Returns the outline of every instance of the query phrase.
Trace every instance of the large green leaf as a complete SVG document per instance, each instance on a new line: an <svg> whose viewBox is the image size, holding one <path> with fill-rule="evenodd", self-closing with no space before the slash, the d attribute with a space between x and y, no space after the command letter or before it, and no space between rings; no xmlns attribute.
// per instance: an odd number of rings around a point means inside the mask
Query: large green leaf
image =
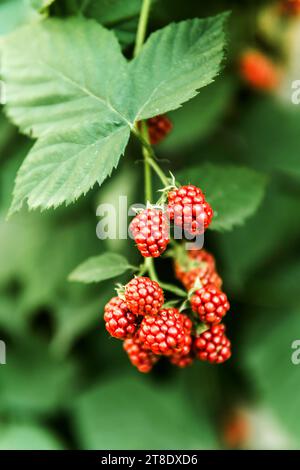
<svg viewBox="0 0 300 470"><path fill-rule="evenodd" d="M62 450L64 446L54 434L43 426L33 423L13 423L6 425L0 425L0 450Z"/></svg>
<svg viewBox="0 0 300 470"><path fill-rule="evenodd" d="M99 282L116 277L126 272L131 267L126 258L122 256L115 253L105 253L98 256L92 257L87 260L78 266L69 276L69 280L74 281L86 283L90 283Z"/></svg>
<svg viewBox="0 0 300 470"><path fill-rule="evenodd" d="M136 120L176 108L185 101L196 95L197 89L211 82L219 69L224 41L223 27L225 15L205 20L192 20L171 25L151 35L139 56L128 65L114 34L95 22L82 17L65 20L51 19L19 30L6 39L3 49L2 73L7 86L7 112L10 118L25 132L39 139L22 166L17 177L11 213L18 211L26 200L30 208L43 208L56 207L64 202L70 203L86 192L96 183L101 184L117 165L120 157L124 150Z"/></svg>
<svg viewBox="0 0 300 470"><path fill-rule="evenodd" d="M177 174L179 181L184 184L193 184L202 188L206 194L208 202L211 204L214 211L214 218L210 228L216 230L230 230L235 226L241 224L256 211L264 195L266 183L266 178L261 174L248 168L230 165L222 165L204 164L200 166L188 168Z"/></svg>
<svg viewBox="0 0 300 470"><path fill-rule="evenodd" d="M130 64L131 84L135 112L134 120L145 119L177 108L183 103L196 95L198 89L212 82L219 71L223 56L224 40L224 23L228 14L223 14L216 17L204 19L195 19L172 24L152 34L144 46L141 52Z"/></svg>
<svg viewBox="0 0 300 470"><path fill-rule="evenodd" d="M75 403L74 410L76 432L84 449L194 449L213 448L217 447L217 441L202 400L200 388L199 392L198 401L203 403L202 413L196 414L190 405L188 396L184 394L180 384L164 387L153 384L141 376L130 375L129 377L118 377L105 383L100 383L84 395Z"/></svg>

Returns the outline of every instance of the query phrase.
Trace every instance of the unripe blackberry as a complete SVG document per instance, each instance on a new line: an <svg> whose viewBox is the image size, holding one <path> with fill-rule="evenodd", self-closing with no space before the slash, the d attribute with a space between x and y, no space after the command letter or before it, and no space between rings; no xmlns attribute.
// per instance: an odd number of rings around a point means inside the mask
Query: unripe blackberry
<svg viewBox="0 0 300 470"><path fill-rule="evenodd" d="M210 205L206 202L205 197L201 189L191 185L187 185L170 191L168 194L168 211L170 220L174 220L174 224L182 228L184 233L190 236L194 236L203 234L210 224L213 217L213 211Z"/></svg>
<svg viewBox="0 0 300 470"><path fill-rule="evenodd" d="M160 115L147 119L147 125L149 136L149 140L152 146L153 145L157 144L160 142L165 139L166 136L171 132L172 128L172 123L169 118L165 115Z"/></svg>
<svg viewBox="0 0 300 470"><path fill-rule="evenodd" d="M276 65L266 56L260 52L254 50L252 51L248 51L244 53L240 60L240 72L243 79L250 85L255 89L265 91L271 91L275 90L278 86L280 80L279 71Z"/></svg>
<svg viewBox="0 0 300 470"><path fill-rule="evenodd" d="M120 339L124 339L129 338L135 334L138 326L137 316L130 312L127 306L126 302L119 297L113 297L106 305L104 309L104 318L106 330L114 337Z"/></svg>
<svg viewBox="0 0 300 470"><path fill-rule="evenodd" d="M170 362L175 365L182 368L189 366L193 361L193 357L191 353L192 342L192 338L191 334L192 330L192 322L185 314L181 314L183 319L184 325L185 335L184 340L184 344L181 352L175 353L170 357Z"/></svg>
<svg viewBox="0 0 300 470"><path fill-rule="evenodd" d="M155 258L160 256L166 249L169 242L169 225L167 216L159 209L150 208L152 209L145 209L133 219L130 225L130 230L138 248L143 257L151 257Z"/></svg>
<svg viewBox="0 0 300 470"><path fill-rule="evenodd" d="M147 277L134 277L125 287L125 299L128 307L131 312L137 315L156 315L162 306L164 302L164 298L163 291L157 282L152 280Z"/></svg>
<svg viewBox="0 0 300 470"><path fill-rule="evenodd" d="M182 352L185 345L186 337L186 333L184 324L185 322L183 317L176 308L166 308L159 311L157 315L153 316L146 315L142 320L138 334L139 339L144 346L149 349L155 354L169 356L178 352Z"/></svg>
<svg viewBox="0 0 300 470"><path fill-rule="evenodd" d="M205 323L212 324L216 324L221 322L226 313L230 307L226 294L221 291L211 284L210 284L195 291L191 298L191 307L194 312L199 314L200 320Z"/></svg>
<svg viewBox="0 0 300 470"><path fill-rule="evenodd" d="M174 266L176 278L182 283L187 290L193 288L195 283L198 278L203 286L209 284L213 284L220 289L222 285L222 281L215 269L215 261L213 255L212 255L203 249L200 250L192 250L185 252L183 256L176 260Z"/></svg>
<svg viewBox="0 0 300 470"><path fill-rule="evenodd" d="M225 327L222 323L217 325L214 325L204 332L197 337L194 342L194 347L196 355L199 359L203 361L207 361L211 363L223 363L231 357L231 344L229 340L225 334Z"/></svg>
<svg viewBox="0 0 300 470"><path fill-rule="evenodd" d="M150 351L146 349L143 345L138 339L137 337L133 337L135 338L126 339L123 344L124 351L126 351L131 362L140 372L145 373L150 372L153 366L158 360L158 356L156 356Z"/></svg>

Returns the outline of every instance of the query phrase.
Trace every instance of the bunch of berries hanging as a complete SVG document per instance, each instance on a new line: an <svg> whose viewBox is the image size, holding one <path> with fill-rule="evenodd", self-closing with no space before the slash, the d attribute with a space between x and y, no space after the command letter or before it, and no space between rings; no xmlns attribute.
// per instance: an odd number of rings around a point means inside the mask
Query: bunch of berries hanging
<svg viewBox="0 0 300 470"><path fill-rule="evenodd" d="M225 326L221 323L230 306L226 294L221 291L222 281L217 272L213 255L202 249L186 251L181 244L174 243L177 247L169 251L174 260L175 277L183 284L185 291L162 283L153 278L153 271L147 268L148 264L144 263L142 271L127 284L118 290L118 296L111 299L105 307L104 319L107 331L113 337L124 340L124 348L132 364L141 372L148 373L163 355L174 365L182 368L188 366L196 359L213 363L222 363L231 357L231 345L225 333ZM212 221L213 211L201 189L193 185L179 186L172 185L163 190L165 206L148 206L134 217L130 225L130 230L138 249L143 257L148 259L160 257L167 248L170 241L170 225L180 229L185 237L189 239L203 234ZM163 289L173 292L175 298L179 290L182 296L165 303L165 295ZM150 277L142 275L147 270Z"/></svg>

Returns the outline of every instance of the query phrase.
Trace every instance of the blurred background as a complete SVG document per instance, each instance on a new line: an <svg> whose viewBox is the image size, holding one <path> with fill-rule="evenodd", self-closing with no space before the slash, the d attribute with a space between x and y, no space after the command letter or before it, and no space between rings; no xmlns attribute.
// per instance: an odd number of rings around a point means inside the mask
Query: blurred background
<svg viewBox="0 0 300 470"><path fill-rule="evenodd" d="M300 448L300 366L292 363L292 342L300 337L300 252L299 248L300 162L300 106L292 102L292 83L300 78L300 15L282 11L282 2L217 0L208 5L200 1L158 0L153 5L149 29L154 30L174 21L211 15L228 10L232 11L228 29L227 58L222 72L214 84L203 89L197 97L169 116L173 123L173 132L156 150L174 174L193 166L193 178L199 177L201 187L201 164L208 162L243 165L258 171L267 177L266 191L258 210L241 226L226 232L207 231L204 247L214 253L232 308L226 319L228 335L233 343L233 358L220 367L198 362L190 368L179 370L162 360L148 376L141 375L131 366L118 341L108 337L103 324L103 307L114 291L111 280L92 287L68 282L67 275L87 257L108 250L124 253L133 263L138 261L133 244L126 240L102 242L96 238L96 207L101 202L116 200L119 194L128 196L130 202L142 201L142 185L137 183L142 173L138 146L131 142L119 167L101 189L96 188L73 206L43 213L23 211L6 221L16 172L33 143L10 124L1 109L0 127L0 339L6 342L6 365L0 365L0 449L218 449L222 448L279 449ZM115 30L127 56L131 56L141 1L130 1L132 11L124 17L116 7L117 1L91 0L84 9L84 14ZM259 90L243 75L240 65L241 58L248 49L258 51L274 65L280 78L269 90ZM40 2L25 0L0 0L0 35L5 35L21 25L38 19ZM50 6L49 15L65 17L78 12L81 2L77 0L57 0ZM170 282L173 276L169 259L158 261L161 277Z"/></svg>

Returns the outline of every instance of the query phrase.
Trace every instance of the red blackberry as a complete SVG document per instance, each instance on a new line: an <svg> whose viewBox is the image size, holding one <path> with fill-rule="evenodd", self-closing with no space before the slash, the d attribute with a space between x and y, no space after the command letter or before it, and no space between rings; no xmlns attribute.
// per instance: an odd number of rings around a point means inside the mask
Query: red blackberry
<svg viewBox="0 0 300 470"><path fill-rule="evenodd" d="M185 314L181 314L183 319L184 325L185 334L184 345L181 352L175 353L170 357L170 362L175 365L182 368L186 367L193 362L193 358L191 353L192 339L191 333L192 331L192 322Z"/></svg>
<svg viewBox="0 0 300 470"><path fill-rule="evenodd" d="M200 320L205 323L216 324L221 322L226 313L230 307L226 294L221 291L211 284L210 284L195 291L191 298L191 307L194 312L199 314Z"/></svg>
<svg viewBox="0 0 300 470"><path fill-rule="evenodd" d="M166 308L159 311L157 315L153 316L145 316L142 321L138 333L139 339L144 346L149 349L155 354L169 356L177 352L182 352L183 348L184 348L186 339L185 322L183 317L176 308Z"/></svg>
<svg viewBox="0 0 300 470"><path fill-rule="evenodd" d="M169 134L172 129L172 123L169 118L165 115L158 115L147 120L147 125L149 136L149 140L152 146L153 145L157 144L160 142Z"/></svg>
<svg viewBox="0 0 300 470"><path fill-rule="evenodd" d="M182 283L187 290L190 290L194 285L197 278L198 278L203 286L209 284L213 284L220 289L222 285L222 281L215 269L215 261L213 256L202 248L201 250L191 250L187 252L183 252L176 260L174 266L176 278Z"/></svg>
<svg viewBox="0 0 300 470"><path fill-rule="evenodd" d="M150 372L153 366L158 360L158 356L156 356L150 351L146 349L143 345L138 339L137 337L133 337L135 338L126 339L123 344L124 351L125 349L131 362L140 372L145 373Z"/></svg>
<svg viewBox="0 0 300 470"><path fill-rule="evenodd" d="M113 297L106 305L104 309L104 318L106 330L115 338L124 339L128 338L135 334L138 326L137 316L130 312L127 306L126 302L119 297Z"/></svg>
<svg viewBox="0 0 300 470"><path fill-rule="evenodd" d="M255 89L269 91L275 90L279 84L279 71L276 65L266 56L260 52L254 50L252 51L248 51L244 53L240 60L240 72L243 79L250 85Z"/></svg>
<svg viewBox="0 0 300 470"><path fill-rule="evenodd" d="M136 277L129 282L125 287L125 299L128 307L131 312L137 315L156 315L159 310L162 306L164 302L164 298L163 291L157 282L152 280L147 277Z"/></svg>
<svg viewBox="0 0 300 470"><path fill-rule="evenodd" d="M168 194L168 209L170 220L174 220L175 225L180 226L186 234L194 236L203 234L210 224L213 217L213 211L210 205L206 201L203 192L195 186L191 185L187 185L170 191Z"/></svg>
<svg viewBox="0 0 300 470"><path fill-rule="evenodd" d="M160 210L152 208L150 209L145 209L133 219L130 225L130 230L138 248L143 257L151 257L155 258L160 256L166 249L169 242L169 225L167 216Z"/></svg>
<svg viewBox="0 0 300 470"><path fill-rule="evenodd" d="M222 323L217 325L214 325L204 332L197 337L194 342L194 347L196 355L199 359L203 361L207 361L211 363L223 363L231 357L231 344L229 340L225 334L225 327Z"/></svg>

